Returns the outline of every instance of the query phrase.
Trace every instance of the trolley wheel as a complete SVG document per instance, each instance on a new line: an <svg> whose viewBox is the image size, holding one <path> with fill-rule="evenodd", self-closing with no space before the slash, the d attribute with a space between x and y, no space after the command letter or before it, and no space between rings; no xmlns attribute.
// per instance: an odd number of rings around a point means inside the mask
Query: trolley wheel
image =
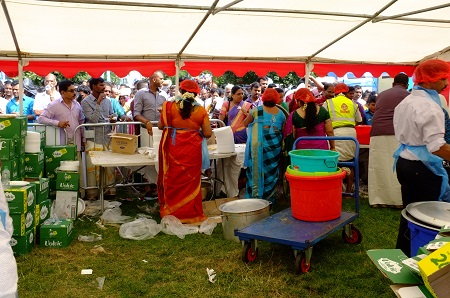
<svg viewBox="0 0 450 298"><path fill-rule="evenodd" d="M309 272L311 265L311 261L307 266L306 261L305 252L300 252L296 255L295 260L295 270L296 274L304 273Z"/></svg>
<svg viewBox="0 0 450 298"><path fill-rule="evenodd" d="M242 261L246 263L252 262L255 261L258 255L258 248L255 250L252 249L251 244L250 242L245 242L242 253Z"/></svg>
<svg viewBox="0 0 450 298"><path fill-rule="evenodd" d="M351 233L352 237L348 237L346 233L345 234L345 229L343 229L342 234L343 240L347 243L353 244L357 244L361 243L362 239L362 235L360 231L356 227L352 226L351 227Z"/></svg>

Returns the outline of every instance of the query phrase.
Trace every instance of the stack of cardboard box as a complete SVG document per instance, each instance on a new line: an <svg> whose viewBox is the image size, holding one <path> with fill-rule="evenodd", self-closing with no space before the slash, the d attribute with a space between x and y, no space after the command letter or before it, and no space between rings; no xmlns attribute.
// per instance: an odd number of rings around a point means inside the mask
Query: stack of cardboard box
<svg viewBox="0 0 450 298"><path fill-rule="evenodd" d="M13 250L14 254L19 255L28 253L32 248L34 244L36 221L36 184L30 184L22 186L12 186L4 191L8 204L10 215L13 221L13 236L10 242Z"/></svg>
<svg viewBox="0 0 450 298"><path fill-rule="evenodd" d="M22 180L24 172L25 148L25 138L27 131L27 117L16 117L12 118L0 118L0 157L2 161L2 172L6 167L10 172L10 180Z"/></svg>

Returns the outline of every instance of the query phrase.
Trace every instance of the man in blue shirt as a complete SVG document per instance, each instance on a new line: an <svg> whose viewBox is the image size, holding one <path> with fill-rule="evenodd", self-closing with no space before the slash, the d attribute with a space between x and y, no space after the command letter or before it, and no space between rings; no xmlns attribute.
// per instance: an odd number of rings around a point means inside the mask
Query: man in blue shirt
<svg viewBox="0 0 450 298"><path fill-rule="evenodd" d="M376 106L376 99L377 97L373 95L371 95L368 100L367 103L368 109L364 111L365 117L364 122L362 122L366 125L372 125L372 118L373 118Z"/></svg>
<svg viewBox="0 0 450 298"><path fill-rule="evenodd" d="M6 108L6 114L15 114L20 115L19 89L19 83L18 81L14 81L11 85L12 85L13 96L15 96L7 103ZM34 110L33 112L34 99L25 95L23 95L23 115L27 117L28 118L28 122L31 123L34 121L35 117Z"/></svg>

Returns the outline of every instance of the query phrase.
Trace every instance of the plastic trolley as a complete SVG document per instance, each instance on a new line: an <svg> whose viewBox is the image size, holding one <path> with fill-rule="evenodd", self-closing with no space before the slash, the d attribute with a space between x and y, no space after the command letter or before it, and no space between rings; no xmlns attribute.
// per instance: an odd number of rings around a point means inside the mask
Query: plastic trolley
<svg viewBox="0 0 450 298"><path fill-rule="evenodd" d="M355 198L355 212L341 211L340 217L331 221L317 222L309 222L296 219L292 216L291 208L286 209L269 217L254 223L249 226L239 230L235 230L235 235L239 237L243 247L242 254L242 259L245 263L256 261L258 254L258 250L257 241L264 241L291 246L294 251L295 261L295 270L297 274L308 272L311 266L312 249L315 244L329 235L342 228L342 236L344 241L351 244L359 244L362 240L362 234L357 228L353 226L352 222L359 217L359 167L358 163L359 145L358 141L354 138L350 137L300 137L294 143L293 148L296 148L296 144L304 140L346 140L355 142L356 146L354 160L346 162L338 162L338 166L343 167L353 167L355 172L355 193L343 193L343 196Z"/></svg>

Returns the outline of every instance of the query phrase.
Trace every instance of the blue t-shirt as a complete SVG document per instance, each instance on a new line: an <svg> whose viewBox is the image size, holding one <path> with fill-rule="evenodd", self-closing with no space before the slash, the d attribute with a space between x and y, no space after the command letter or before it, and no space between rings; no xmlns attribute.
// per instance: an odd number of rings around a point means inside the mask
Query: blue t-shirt
<svg viewBox="0 0 450 298"><path fill-rule="evenodd" d="M370 111L371 110L365 110L364 112L365 118L363 122L366 125L372 125L372 121L374 113L373 115Z"/></svg>
<svg viewBox="0 0 450 298"><path fill-rule="evenodd" d="M34 110L33 112L34 99L25 95L23 95L23 115L33 115L35 118ZM15 112L20 113L20 105L19 101L16 101L16 98L13 98L7 103L6 108L6 114L10 114ZM33 120L28 120L29 122L33 122Z"/></svg>

